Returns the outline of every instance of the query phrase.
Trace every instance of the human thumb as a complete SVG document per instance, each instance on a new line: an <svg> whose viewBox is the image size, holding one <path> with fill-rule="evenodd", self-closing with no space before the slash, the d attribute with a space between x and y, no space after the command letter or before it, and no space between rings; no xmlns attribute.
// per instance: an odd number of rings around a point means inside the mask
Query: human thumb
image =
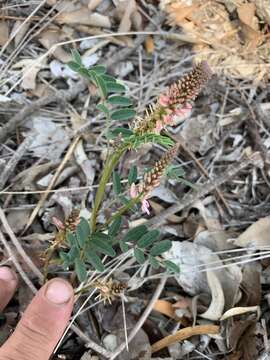
<svg viewBox="0 0 270 360"><path fill-rule="evenodd" d="M65 329L72 311L74 297L71 285L67 282L61 279L53 279L46 284L40 289L27 308L14 332L0 350L0 360L48 360Z"/></svg>

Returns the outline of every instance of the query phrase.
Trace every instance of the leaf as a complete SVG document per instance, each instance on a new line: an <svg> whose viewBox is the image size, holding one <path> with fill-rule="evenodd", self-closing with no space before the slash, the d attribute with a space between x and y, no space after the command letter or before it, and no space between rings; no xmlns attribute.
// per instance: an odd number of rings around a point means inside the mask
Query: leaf
<svg viewBox="0 0 270 360"><path fill-rule="evenodd" d="M69 61L67 64L67 65L72 71L77 72L79 71L80 67L80 65L73 61Z"/></svg>
<svg viewBox="0 0 270 360"><path fill-rule="evenodd" d="M160 232L156 229L148 232L141 237L137 243L137 246L141 248L145 248L153 243L159 236Z"/></svg>
<svg viewBox="0 0 270 360"><path fill-rule="evenodd" d="M112 139L116 137L120 134L121 134L123 138L127 138L131 136L132 134L133 136L133 132L129 129L123 128L124 127L119 127L109 131L108 136Z"/></svg>
<svg viewBox="0 0 270 360"><path fill-rule="evenodd" d="M79 52L75 49L74 48L71 52L72 57L77 64L82 65L81 57Z"/></svg>
<svg viewBox="0 0 270 360"><path fill-rule="evenodd" d="M165 268L170 272L179 273L180 273L180 270L179 266L176 265L176 264L169 260L165 260L164 263Z"/></svg>
<svg viewBox="0 0 270 360"><path fill-rule="evenodd" d="M78 257L75 261L75 271L78 278L80 282L82 282L86 280L87 276L87 272L86 267L83 261L79 258Z"/></svg>
<svg viewBox="0 0 270 360"><path fill-rule="evenodd" d="M131 183L135 183L137 179L137 167L134 165L132 165L129 171L128 178L128 184L131 185L133 184Z"/></svg>
<svg viewBox="0 0 270 360"><path fill-rule="evenodd" d="M120 194L121 190L121 182L119 174L115 171L113 173L113 189L115 194L118 195Z"/></svg>
<svg viewBox="0 0 270 360"><path fill-rule="evenodd" d="M85 78L92 81L93 83L93 78L90 71L89 71L85 68L84 67L80 67L78 71L79 74Z"/></svg>
<svg viewBox="0 0 270 360"><path fill-rule="evenodd" d="M106 82L107 91L110 92L125 92L126 90L124 86L116 82L115 82L110 81ZM104 79L104 76L101 77Z"/></svg>
<svg viewBox="0 0 270 360"><path fill-rule="evenodd" d="M102 112L108 117L109 117L109 110L104 104L100 103L96 105L96 108Z"/></svg>
<svg viewBox="0 0 270 360"><path fill-rule="evenodd" d="M119 245L122 252L124 253L128 251L129 249L128 245L122 241L119 241Z"/></svg>
<svg viewBox="0 0 270 360"><path fill-rule="evenodd" d="M121 226L122 220L121 216L118 216L112 223L109 228L108 233L108 234L110 237L114 237L118 232Z"/></svg>
<svg viewBox="0 0 270 360"><path fill-rule="evenodd" d="M154 269L158 269L160 266L160 264L158 260L154 257L150 255L148 256L148 260L150 264Z"/></svg>
<svg viewBox="0 0 270 360"><path fill-rule="evenodd" d="M63 268L67 270L68 269L72 262L71 263L70 258L68 254L62 251L60 251L59 256L63 263Z"/></svg>
<svg viewBox="0 0 270 360"><path fill-rule="evenodd" d="M97 86L100 92L101 97L106 98L107 96L107 89L105 81L103 80L101 76L100 76L95 73L94 74L94 79Z"/></svg>
<svg viewBox="0 0 270 360"><path fill-rule="evenodd" d="M73 262L74 264L75 259L80 257L80 252L78 247L77 244L74 244L70 249L68 253L69 258L72 264Z"/></svg>
<svg viewBox="0 0 270 360"><path fill-rule="evenodd" d="M77 241L81 249L82 248L83 248L88 239L88 238L90 234L90 229L89 224L87 220L83 218L80 218L80 223L77 225L76 230L76 235Z"/></svg>
<svg viewBox="0 0 270 360"><path fill-rule="evenodd" d="M105 268L99 257L94 253L92 249L88 249L88 250L85 254L87 261L90 262L95 269L96 270L100 272L103 272Z"/></svg>
<svg viewBox="0 0 270 360"><path fill-rule="evenodd" d="M131 242L131 241L135 242L139 240L148 230L146 226L144 225L140 225L136 227L129 230L126 234L123 239L124 242Z"/></svg>
<svg viewBox="0 0 270 360"><path fill-rule="evenodd" d="M155 256L161 255L163 253L167 251L171 248L172 244L170 240L164 240L157 243L152 247L150 251L150 255Z"/></svg>
<svg viewBox="0 0 270 360"><path fill-rule="evenodd" d="M95 234L91 237L90 246L94 248L94 250L108 256L113 257L117 254L116 253L114 249L112 248L111 244L99 237L95 237Z"/></svg>
<svg viewBox="0 0 270 360"><path fill-rule="evenodd" d="M145 259L144 252L138 248L134 248L134 256L139 264L143 264L145 261Z"/></svg>
<svg viewBox="0 0 270 360"><path fill-rule="evenodd" d="M106 67L102 65L94 65L96 66L91 66L90 70L94 72L98 75L103 75L106 71ZM106 80L104 79L103 79L104 81Z"/></svg>
<svg viewBox="0 0 270 360"><path fill-rule="evenodd" d="M132 103L129 98L121 96L119 96L115 95L117 96L112 96L107 99L107 102L111 104L112 105L117 105L125 107L126 106L131 106L132 104Z"/></svg>
<svg viewBox="0 0 270 360"><path fill-rule="evenodd" d="M116 83L116 79L113 77L109 75L105 74L103 75L101 75L101 76L106 83L106 86L108 82Z"/></svg>
<svg viewBox="0 0 270 360"><path fill-rule="evenodd" d="M76 238L74 234L72 232L68 231L66 236L66 240L68 244L70 247L74 245L75 243L76 245Z"/></svg>
<svg viewBox="0 0 270 360"><path fill-rule="evenodd" d="M121 121L130 119L134 117L136 113L133 109L125 108L126 109L122 109L114 111L111 115L111 119Z"/></svg>

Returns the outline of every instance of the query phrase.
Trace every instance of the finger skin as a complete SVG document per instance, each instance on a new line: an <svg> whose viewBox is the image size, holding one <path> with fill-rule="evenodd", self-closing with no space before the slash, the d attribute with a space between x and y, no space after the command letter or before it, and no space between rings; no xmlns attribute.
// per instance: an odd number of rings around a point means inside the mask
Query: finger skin
<svg viewBox="0 0 270 360"><path fill-rule="evenodd" d="M66 281L58 279L57 280L53 279L40 289L26 310L13 334L7 341L0 350L0 360L48 360L56 345L64 331L68 323L72 310L74 298L72 295L68 302L60 305L50 302L45 295L49 285L53 281L58 281L66 283L74 294L72 288Z"/></svg>
<svg viewBox="0 0 270 360"><path fill-rule="evenodd" d="M16 289L17 285L17 278L14 272L8 268L2 266L1 271L7 272L5 271L9 272L11 277L8 279L4 280L0 278L0 311L4 311L3 310L8 303L12 297Z"/></svg>

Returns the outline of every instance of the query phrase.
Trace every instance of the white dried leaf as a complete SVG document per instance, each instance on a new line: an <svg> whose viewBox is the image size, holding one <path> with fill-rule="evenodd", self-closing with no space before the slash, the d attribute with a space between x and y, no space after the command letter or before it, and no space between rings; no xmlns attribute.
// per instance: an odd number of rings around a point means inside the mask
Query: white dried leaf
<svg viewBox="0 0 270 360"><path fill-rule="evenodd" d="M52 60L49 66L50 66L51 74L52 72L53 77L58 78L60 78L61 77L63 72L62 67L63 66L62 63L57 60Z"/></svg>
<svg viewBox="0 0 270 360"><path fill-rule="evenodd" d="M83 55L82 58L82 62L85 67L89 68L89 67L94 65L99 61L100 57L97 53L93 53L95 54L87 55Z"/></svg>
<svg viewBox="0 0 270 360"><path fill-rule="evenodd" d="M34 156L51 160L55 160L59 159L65 149L66 149L70 142L70 138L65 130L62 126L55 123L49 118L44 117L40 116L41 117L33 117L31 121L26 125L32 129L26 134L29 136L33 136L34 139L29 149L33 152Z"/></svg>
<svg viewBox="0 0 270 360"><path fill-rule="evenodd" d="M235 240L234 239L234 244L241 247L252 247L256 249L260 249L262 247L266 246L270 246L270 217L266 217L260 219L251 225Z"/></svg>
<svg viewBox="0 0 270 360"><path fill-rule="evenodd" d="M223 315L220 319L220 321L225 320L231 317L244 314L250 312L257 312L258 316L259 319L260 315L260 307L258 306L250 306L248 307L238 307L232 308L225 312Z"/></svg>

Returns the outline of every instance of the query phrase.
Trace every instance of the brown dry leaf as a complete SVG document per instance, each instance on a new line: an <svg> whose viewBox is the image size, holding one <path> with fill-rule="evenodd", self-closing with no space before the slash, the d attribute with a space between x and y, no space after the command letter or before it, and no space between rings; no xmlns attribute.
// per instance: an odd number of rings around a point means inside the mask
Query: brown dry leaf
<svg viewBox="0 0 270 360"><path fill-rule="evenodd" d="M9 37L9 31L8 26L6 21L2 20L0 22L0 46L4 46L7 41L8 41Z"/></svg>
<svg viewBox="0 0 270 360"><path fill-rule="evenodd" d="M258 31L258 27L256 23L256 19L254 22L255 16L255 6L256 5L247 3L238 7L237 10L241 25L243 34L247 44L249 51L254 50L258 45L262 38L262 34Z"/></svg>
<svg viewBox="0 0 270 360"><path fill-rule="evenodd" d="M45 64L45 59L43 59L43 61L28 59L24 59L14 64L12 68L14 69L18 69L22 68L22 74L23 72L22 79L23 79L21 85L23 89L30 90L34 90L36 86L36 79L37 75L40 70Z"/></svg>
<svg viewBox="0 0 270 360"><path fill-rule="evenodd" d="M254 3L255 3L256 8L256 12L260 18L262 18L269 26L270 24L270 4L269 0L249 0Z"/></svg>
<svg viewBox="0 0 270 360"><path fill-rule="evenodd" d="M61 42L61 32L58 28L54 27L54 28L47 29L42 32L41 33L39 39L38 39L41 44L48 50L52 48L52 46L56 45L57 43ZM71 60L71 58L70 54L66 52L63 48L58 46L54 51L53 53L54 57L64 63L66 63Z"/></svg>
<svg viewBox="0 0 270 360"><path fill-rule="evenodd" d="M149 200L150 205L153 210L155 214L156 215L160 213L160 212L164 210L163 206L156 202L152 200ZM179 224L183 219L182 217L175 215L171 215L167 217L167 219L169 222Z"/></svg>
<svg viewBox="0 0 270 360"><path fill-rule="evenodd" d="M20 43L22 39L28 30L31 24L30 22L26 22L23 24L24 23L20 20L17 20L14 25L11 32L11 37L16 33L14 41L15 47L16 48Z"/></svg>
<svg viewBox="0 0 270 360"><path fill-rule="evenodd" d="M175 314L175 310L173 305L169 302L165 300L157 300L153 308L155 310L173 319L177 319L176 315Z"/></svg>
<svg viewBox="0 0 270 360"><path fill-rule="evenodd" d="M269 235L270 231L270 217L266 217L260 219L247 228L234 242L235 245L242 247L253 247L258 250L262 247L266 246L270 246L270 239Z"/></svg>
<svg viewBox="0 0 270 360"><path fill-rule="evenodd" d="M185 6L185 4L178 3L174 3L170 5L166 9L168 13L169 11L169 22L172 24L176 24L180 26L182 25L182 21L186 18L188 18L192 13L194 11L199 7L199 4L189 5L191 6Z"/></svg>
<svg viewBox="0 0 270 360"><path fill-rule="evenodd" d="M241 303L238 305L245 306L252 306L259 305L261 301L261 283L260 279L261 275L261 265L255 262L251 263L245 264L243 270L243 279L241 285L242 294Z"/></svg>
<svg viewBox="0 0 270 360"><path fill-rule="evenodd" d="M111 23L109 17L95 12L94 13L90 11L88 7L81 7L80 9L73 11L67 12L63 12L57 16L56 21L60 24L75 24L93 26L105 28L109 28L111 27Z"/></svg>
<svg viewBox="0 0 270 360"><path fill-rule="evenodd" d="M176 332L175 334L167 336L159 341L158 341L152 345L152 353L156 352L170 345L175 343L186 339L192 336L198 335L211 334L218 334L220 330L219 326L213 325L198 325L200 326L191 327L187 327Z"/></svg>

